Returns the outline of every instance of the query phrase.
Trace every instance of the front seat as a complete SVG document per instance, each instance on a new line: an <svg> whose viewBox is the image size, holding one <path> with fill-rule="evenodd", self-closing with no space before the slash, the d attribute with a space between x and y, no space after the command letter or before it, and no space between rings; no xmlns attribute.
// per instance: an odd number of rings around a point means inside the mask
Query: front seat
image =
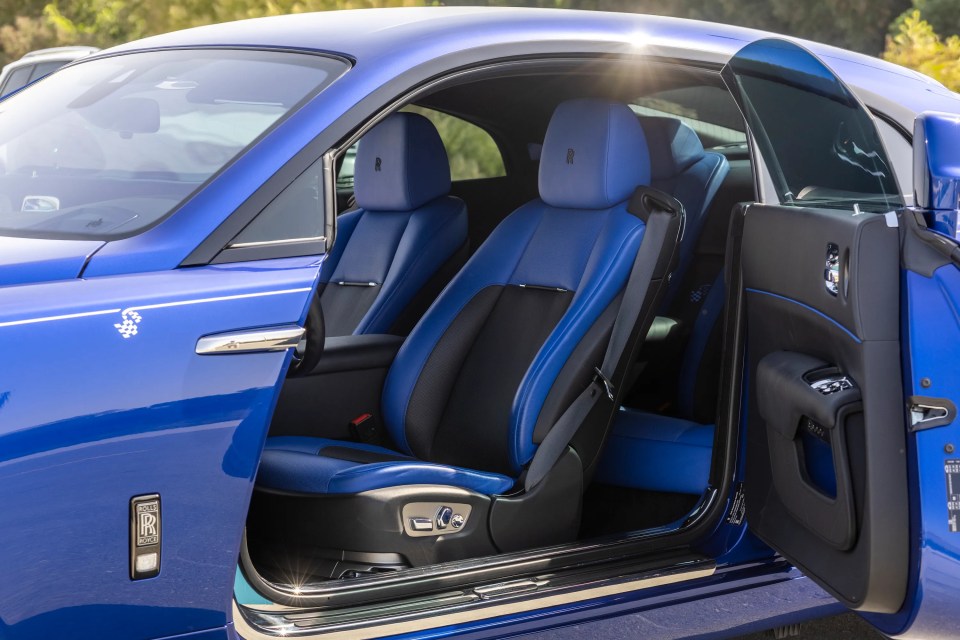
<svg viewBox="0 0 960 640"><path fill-rule="evenodd" d="M560 458L535 486L524 486L525 475L552 426L577 395L587 388L606 348L630 271L641 256L659 265L674 252L681 222L678 215L668 240L645 240L646 222L627 208L636 187L650 183L650 162L643 130L628 106L600 100L575 100L559 105L546 132L539 176L540 199L527 203L504 220L446 288L409 336L389 370L382 396L383 417L396 449L307 437L270 437L259 468L248 531L251 541L277 549L298 548L316 563L327 557L331 578L349 571L415 566L569 541L576 538L585 473L594 464L617 403L605 400L594 405ZM664 276L641 281L651 309ZM621 380L629 358L621 355L612 383ZM637 322L629 352L645 322Z"/></svg>
<svg viewBox="0 0 960 640"><path fill-rule="evenodd" d="M451 180L447 154L437 130L427 118L417 114L400 112L391 115L363 136L359 144L355 164L355 196L358 209L339 215L337 222L337 240L321 271L318 292L327 336L400 332L406 316L424 311L431 301L421 293L432 290L435 294L445 283L428 284L445 271L444 266L467 251L467 212L463 201L449 195Z"/></svg>

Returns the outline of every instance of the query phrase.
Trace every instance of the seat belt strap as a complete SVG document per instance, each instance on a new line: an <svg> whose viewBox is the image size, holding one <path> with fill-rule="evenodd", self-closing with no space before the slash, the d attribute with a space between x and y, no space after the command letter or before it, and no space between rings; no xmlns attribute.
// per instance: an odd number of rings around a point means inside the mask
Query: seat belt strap
<svg viewBox="0 0 960 640"><path fill-rule="evenodd" d="M632 198L628 210L645 221L646 227L625 287L620 307L616 316L602 364L596 368L594 378L569 406L555 423L539 446L526 473L524 485L528 491L538 484L553 467L563 454L587 416L602 396L612 402L616 401L616 390L612 382L615 371L647 301L650 285L657 277L665 278L673 265L683 222L683 208L679 201L660 191L649 187L640 187Z"/></svg>

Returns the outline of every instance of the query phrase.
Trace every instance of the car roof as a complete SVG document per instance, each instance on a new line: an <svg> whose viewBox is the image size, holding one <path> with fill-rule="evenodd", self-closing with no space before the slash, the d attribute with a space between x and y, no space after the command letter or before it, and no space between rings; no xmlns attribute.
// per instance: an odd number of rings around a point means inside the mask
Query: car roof
<svg viewBox="0 0 960 640"><path fill-rule="evenodd" d="M217 24L151 37L110 49L106 54L150 48L216 46L242 46L301 49L340 54L355 60L356 69L388 59L394 64L400 56L408 60L410 68L431 59L469 49L490 48L520 42L530 43L531 53L539 47L566 45L572 49L612 52L644 48L657 55L672 55L723 64L746 44L768 37L786 38L811 49L860 94L892 102L904 118L929 108L960 109L960 97L930 78L912 70L869 56L822 44L743 27L685 19L640 14L552 9L490 7L422 7L414 8L364 9L287 15Z"/></svg>

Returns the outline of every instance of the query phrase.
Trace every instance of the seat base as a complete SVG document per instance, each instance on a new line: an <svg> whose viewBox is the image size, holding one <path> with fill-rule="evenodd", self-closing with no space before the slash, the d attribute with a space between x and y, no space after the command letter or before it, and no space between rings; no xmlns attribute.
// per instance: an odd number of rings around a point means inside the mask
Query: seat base
<svg viewBox="0 0 960 640"><path fill-rule="evenodd" d="M354 494L296 495L277 493L260 488L254 491L247 523L247 536L251 559L261 573L274 573L273 568L288 583L290 572L301 573L295 579L312 580L347 577L348 571L358 571L351 561L344 565L345 554L391 554L388 563L378 559L370 563L372 571L383 565L391 568L422 565L496 553L487 525L491 500L488 496L458 488L432 485L409 485L377 489ZM450 520L444 529L439 529L436 520L442 506L451 507ZM430 525L430 531L415 531L413 519ZM453 519L457 514L464 518L463 524L455 528Z"/></svg>
<svg viewBox="0 0 960 640"><path fill-rule="evenodd" d="M247 523L247 545L250 559L258 573L274 583L295 585L491 555L574 541L579 528L582 500L582 467L578 455L570 448L541 483L528 492L492 497L458 487L425 484L380 488L353 494L291 494L257 486L253 495Z"/></svg>

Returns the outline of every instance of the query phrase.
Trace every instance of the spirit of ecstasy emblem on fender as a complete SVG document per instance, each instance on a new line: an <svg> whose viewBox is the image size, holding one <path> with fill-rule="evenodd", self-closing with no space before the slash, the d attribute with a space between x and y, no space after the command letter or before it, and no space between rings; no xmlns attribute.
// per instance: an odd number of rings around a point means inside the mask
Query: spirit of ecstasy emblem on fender
<svg viewBox="0 0 960 640"><path fill-rule="evenodd" d="M113 325L125 340L138 334L138 325L142 319L141 315L137 312L132 310L122 311L122 322Z"/></svg>

